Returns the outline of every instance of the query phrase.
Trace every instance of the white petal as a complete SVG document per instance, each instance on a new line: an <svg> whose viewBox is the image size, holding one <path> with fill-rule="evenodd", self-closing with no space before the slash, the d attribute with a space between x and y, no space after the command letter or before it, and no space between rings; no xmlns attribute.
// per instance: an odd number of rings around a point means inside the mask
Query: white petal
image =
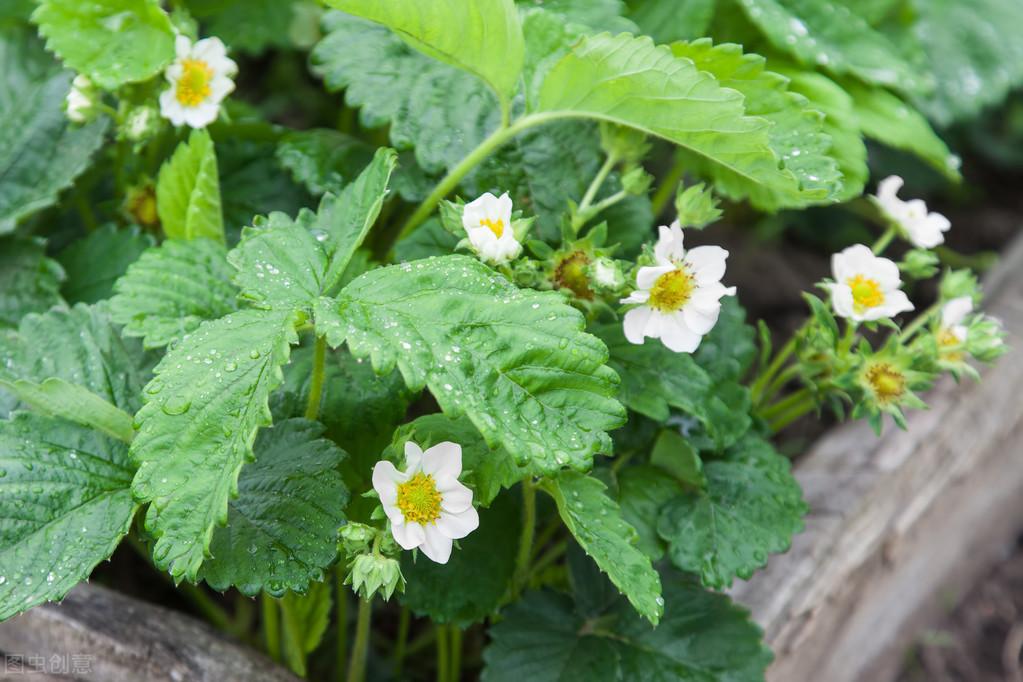
<svg viewBox="0 0 1023 682"><path fill-rule="evenodd" d="M441 506L444 511L452 513L459 513L472 506L473 491L456 480L450 479L442 484L438 482L438 490L442 496Z"/></svg>
<svg viewBox="0 0 1023 682"><path fill-rule="evenodd" d="M899 313L914 310L914 305L909 300L904 291L896 290L886 293L884 304L878 307L884 311L884 316L893 317Z"/></svg>
<svg viewBox="0 0 1023 682"><path fill-rule="evenodd" d="M406 442L404 449L406 467L406 471L409 476L413 475L421 470L421 465L423 454L422 448L411 440Z"/></svg>
<svg viewBox="0 0 1023 682"><path fill-rule="evenodd" d="M645 290L649 290L660 276L677 269L673 264L642 267L638 271L636 279L638 288Z"/></svg>
<svg viewBox="0 0 1023 682"><path fill-rule="evenodd" d="M176 56L178 60L189 58L191 54L192 44L187 36L179 34L175 40L175 46Z"/></svg>
<svg viewBox="0 0 1023 682"><path fill-rule="evenodd" d="M638 289L633 291L630 295L624 298L620 299L619 303L625 304L646 303L650 297L650 292L648 291Z"/></svg>
<svg viewBox="0 0 1023 682"><path fill-rule="evenodd" d="M446 536L452 539L460 539L465 537L479 527L479 517L476 509L470 506L462 512L455 514L442 514L440 518L437 522L438 529Z"/></svg>
<svg viewBox="0 0 1023 682"><path fill-rule="evenodd" d="M862 274L877 281L883 290L889 290L898 288L901 284L901 277L897 264L888 259L880 257L875 257L871 267Z"/></svg>
<svg viewBox="0 0 1023 682"><path fill-rule="evenodd" d="M629 311L624 315L623 322L623 331L626 338L630 343L639 345L643 344L645 336L644 333L648 321L653 312L649 307L640 307Z"/></svg>
<svg viewBox="0 0 1023 682"><path fill-rule="evenodd" d="M230 78L224 77L215 77L210 84L210 99L218 102L222 100L235 89L235 84Z"/></svg>
<svg viewBox="0 0 1023 682"><path fill-rule="evenodd" d="M430 448L423 453L422 464L423 473L434 476L435 480L457 479L461 472L462 466L462 453L461 446L448 440Z"/></svg>
<svg viewBox="0 0 1023 682"><path fill-rule="evenodd" d="M904 184L903 178L894 175L886 178L880 182L878 186L877 197L880 202L884 205L891 204L894 200L898 201L897 196Z"/></svg>
<svg viewBox="0 0 1023 682"><path fill-rule="evenodd" d="M425 542L426 534L424 527L418 523L396 524L392 522L391 529L392 535L397 543L405 550L410 550L421 546Z"/></svg>
<svg viewBox="0 0 1023 682"><path fill-rule="evenodd" d="M726 268L726 260L729 254L727 250L717 246L700 246L687 251L684 261L689 265L697 284L704 285L719 282L724 275Z"/></svg>
<svg viewBox="0 0 1023 682"><path fill-rule="evenodd" d="M452 549L453 542L451 538L445 536L436 525L430 525L425 530L425 539L420 548L426 556L435 562L441 564L446 564L449 560Z"/></svg>
<svg viewBox="0 0 1023 682"><path fill-rule="evenodd" d="M168 81L176 85L183 73L183 68L180 62L175 62L169 65L165 71L165 76Z"/></svg>
<svg viewBox="0 0 1023 682"><path fill-rule="evenodd" d="M513 202L506 191L497 200L494 204L494 209L499 217L503 222L506 228L505 233L510 232L511 218L513 207Z"/></svg>
<svg viewBox="0 0 1023 682"><path fill-rule="evenodd" d="M831 292L832 306L837 316L856 320L863 319L855 312L854 301L851 289L844 282L830 286Z"/></svg>
<svg viewBox="0 0 1023 682"><path fill-rule="evenodd" d="M677 219L671 226L659 226L659 238L654 250L655 258L659 265L662 265L681 260L684 256L684 234Z"/></svg>
<svg viewBox="0 0 1023 682"><path fill-rule="evenodd" d="M680 311L684 320L686 327L693 332L697 334L702 335L709 333L713 328L717 322L720 310L719 304L716 311L711 311L701 310L692 305L687 305Z"/></svg>
<svg viewBox="0 0 1023 682"><path fill-rule="evenodd" d="M379 460L374 467L372 477L373 486L384 505L393 505L397 499L397 486L409 479L408 475L397 470L393 463L387 460Z"/></svg>
<svg viewBox="0 0 1023 682"><path fill-rule="evenodd" d="M873 268L875 257L870 248L864 245L858 244L849 247L832 256L832 269L836 281L842 282L859 274L865 274Z"/></svg>
<svg viewBox="0 0 1023 682"><path fill-rule="evenodd" d="M664 318L660 332L660 338L666 347L675 352L693 353L698 347L702 339L701 335L690 329L685 323L681 314L675 314Z"/></svg>
<svg viewBox="0 0 1023 682"><path fill-rule="evenodd" d="M971 296L963 296L951 300L944 304L941 312L942 326L950 328L960 324L967 315L973 311L973 302Z"/></svg>
<svg viewBox="0 0 1023 682"><path fill-rule="evenodd" d="M199 40L195 43L192 50L192 54L194 58L203 60L210 66L215 68L214 62L226 58L226 48L223 42L219 38L211 37Z"/></svg>
<svg viewBox="0 0 1023 682"><path fill-rule="evenodd" d="M206 101L195 107L190 107L184 108L184 115L185 123L196 129L203 128L215 121L219 113L219 106L215 103Z"/></svg>

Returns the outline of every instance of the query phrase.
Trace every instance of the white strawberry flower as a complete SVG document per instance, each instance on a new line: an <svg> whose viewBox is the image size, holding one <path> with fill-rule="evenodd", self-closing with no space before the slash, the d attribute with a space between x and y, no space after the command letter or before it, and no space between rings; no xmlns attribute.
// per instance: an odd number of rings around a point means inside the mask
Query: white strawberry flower
<svg viewBox="0 0 1023 682"><path fill-rule="evenodd" d="M875 255L868 246L854 245L832 256L832 268L835 281L830 287L832 305L837 315L857 321L872 321L884 318L890 318L902 312L915 308L904 292L900 290L901 280L897 265L890 260Z"/></svg>
<svg viewBox="0 0 1023 682"><path fill-rule="evenodd" d="M725 272L728 253L725 249L715 246L701 246L686 251L683 247L683 232L677 221L669 227L661 225L655 251L655 265L640 268L636 277L637 290L620 301L624 304L641 304L625 314L623 324L625 337L633 344L642 344L647 337L660 339L673 352L694 352L700 344L703 336L710 332L718 320L723 296L735 294L735 287L724 287L720 281Z"/></svg>
<svg viewBox="0 0 1023 682"><path fill-rule="evenodd" d="M461 446L452 442L442 442L424 451L416 444L410 441L405 444L406 470L401 472L390 461L382 460L375 465L372 478L374 488L378 494L384 510L391 523L391 532L396 542L407 551L418 547L433 561L443 564L449 560L454 540L465 537L479 526L479 517L472 503L473 492L458 481L462 466Z"/></svg>
<svg viewBox="0 0 1023 682"><path fill-rule="evenodd" d="M86 75L78 74L72 81L71 88L67 94L65 107L67 118L74 123L86 123L94 106L97 94L92 82Z"/></svg>
<svg viewBox="0 0 1023 682"><path fill-rule="evenodd" d="M967 326L963 324L967 315L973 311L973 300L969 295L950 300L943 305L941 312L941 322L937 338L940 346L956 346L966 342L968 331Z"/></svg>
<svg viewBox="0 0 1023 682"><path fill-rule="evenodd" d="M944 233L950 229L952 223L943 215L936 212L929 212L925 202L919 199L904 201L896 195L905 183L900 176L890 176L880 182L875 200L887 217L899 227L914 246L927 249L932 248L944 242Z"/></svg>
<svg viewBox="0 0 1023 682"><path fill-rule="evenodd" d="M220 104L235 87L232 79L237 73L237 64L227 56L224 44L217 38L208 38L192 43L186 36L178 35L176 41L176 58L166 70L165 75L171 87L160 95L161 116L170 120L175 126L187 125L193 128L203 128L216 120L219 114Z"/></svg>
<svg viewBox="0 0 1023 682"><path fill-rule="evenodd" d="M519 256L522 248L513 231L511 218L513 205L509 195L505 193L498 197L488 192L464 206L462 221L472 248L483 261L492 264L503 264Z"/></svg>

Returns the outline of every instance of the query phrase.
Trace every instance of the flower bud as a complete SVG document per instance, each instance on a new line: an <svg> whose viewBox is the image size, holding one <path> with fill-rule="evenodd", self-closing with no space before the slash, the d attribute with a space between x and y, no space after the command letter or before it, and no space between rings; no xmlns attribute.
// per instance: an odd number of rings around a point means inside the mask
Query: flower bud
<svg viewBox="0 0 1023 682"><path fill-rule="evenodd" d="M370 526L364 524L353 522L348 522L340 531L341 546L348 555L360 554L368 551L370 543L373 541L377 534L377 530Z"/></svg>
<svg viewBox="0 0 1023 682"><path fill-rule="evenodd" d="M395 559L372 553L358 555L350 564L350 571L345 583L351 585L353 590L366 600L370 599L379 590L385 600L389 599L396 589L404 589L404 579L401 573L399 562Z"/></svg>
<svg viewBox="0 0 1023 682"><path fill-rule="evenodd" d="M933 277L938 271L938 258L932 251L924 249L914 249L907 252L903 260L899 265L899 269L909 278L921 280Z"/></svg>
<svg viewBox="0 0 1023 682"><path fill-rule="evenodd" d="M607 257L599 257L592 262L590 266L590 278L594 287L598 290L604 292L618 292L625 286L625 277L620 265L612 259Z"/></svg>
<svg viewBox="0 0 1023 682"><path fill-rule="evenodd" d="M68 119L74 123L83 124L91 120L95 112L95 107L99 94L92 82L87 76L80 74L73 79L71 88L66 97L66 114Z"/></svg>
<svg viewBox="0 0 1023 682"><path fill-rule="evenodd" d="M969 326L967 334L966 348L970 355L983 362L991 362L1009 350L1005 342L1006 333L999 319L984 315L979 317Z"/></svg>

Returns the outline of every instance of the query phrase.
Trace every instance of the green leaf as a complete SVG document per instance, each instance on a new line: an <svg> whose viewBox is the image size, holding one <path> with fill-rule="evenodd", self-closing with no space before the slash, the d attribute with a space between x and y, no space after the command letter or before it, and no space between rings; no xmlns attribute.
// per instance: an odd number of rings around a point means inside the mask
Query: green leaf
<svg viewBox="0 0 1023 682"><path fill-rule="evenodd" d="M80 425L95 429L111 437L129 444L134 436L133 420L132 416L85 388L58 378L48 378L39 383L22 380L8 381L0 377L0 387L8 389L24 403L39 413L50 416L61 417Z"/></svg>
<svg viewBox="0 0 1023 682"><path fill-rule="evenodd" d="M186 4L192 15L202 21L208 33L221 39L232 49L250 54L257 55L269 48L285 48L291 46L290 29L294 18L297 0L187 0Z"/></svg>
<svg viewBox="0 0 1023 682"><path fill-rule="evenodd" d="M582 548L608 576L611 581L628 599L638 613L656 626L663 612L664 600L661 596L661 583L658 575L651 565L649 557L636 546L639 538L635 529L625 521L617 502L607 495L605 485L597 479L577 472L565 472L543 486L555 500L561 518Z"/></svg>
<svg viewBox="0 0 1023 682"><path fill-rule="evenodd" d="M781 164L782 160L772 149L770 135L771 123L765 119L745 115L743 96L735 90L721 87L711 75L700 71L692 61L674 56L668 48L655 46L649 38L602 34L583 39L548 72L539 95L538 110L555 117L592 117L635 128L670 141L730 173L744 177L749 184L774 193L788 204L797 205L826 198L826 191L800 188L798 178Z"/></svg>
<svg viewBox="0 0 1023 682"><path fill-rule="evenodd" d="M420 557L414 562L411 553L405 552L402 557L402 572L406 580L406 588L399 601L419 616L427 616L436 623L452 623L462 628L483 620L497 610L507 590L514 571L521 530L521 504L517 495L505 494L498 497L490 508L480 510L480 524L478 529L459 542L459 547L453 552L447 564L437 564Z"/></svg>
<svg viewBox="0 0 1023 682"><path fill-rule="evenodd" d="M984 108L1001 102L1011 90L1023 83L1023 43L1018 38L1018 29L1023 23L1023 5L1013 0L974 0L967 2L944 0L931 0L913 5L919 17L912 28L925 53L924 64L932 71L936 88L928 97L922 99L921 106L928 116L943 126L975 116Z"/></svg>
<svg viewBox="0 0 1023 682"><path fill-rule="evenodd" d="M724 447L734 442L748 429L751 421L747 410L736 410L732 402L725 399L723 384L731 384L737 390L734 379L717 381L699 364L694 355L674 353L658 342L649 342L639 345L627 342L619 322L594 326L593 332L607 344L610 354L609 364L622 378L618 397L628 408L659 422L666 422L671 415L671 408L678 409L697 419L717 446ZM706 337L700 347L709 342Z"/></svg>
<svg viewBox="0 0 1023 682"><path fill-rule="evenodd" d="M57 419L19 412L9 421L0 421L0 500L0 575L0 621L41 603L62 598L74 585L87 578L97 564L109 557L129 529L136 507L129 489L133 470L125 445L93 431Z"/></svg>
<svg viewBox="0 0 1023 682"><path fill-rule="evenodd" d="M66 274L56 262L46 257L44 243L40 240L11 237L0 240L0 328L17 326L20 320L28 313L44 311L63 302L60 292L60 285Z"/></svg>
<svg viewBox="0 0 1023 682"><path fill-rule="evenodd" d="M154 239L137 228L119 229L111 223L91 232L82 239L75 241L56 256L66 274L66 281L62 287L62 293L69 303L94 303L111 297L114 292L114 284L143 253L154 245Z"/></svg>
<svg viewBox="0 0 1023 682"><path fill-rule="evenodd" d="M318 297L331 291L340 280L355 251L362 243L379 214L387 189L387 183L396 163L396 152L383 148L378 151L369 166L336 198L329 194L324 197L316 214L304 209L295 220L281 213L273 213L267 219L256 219L254 228L247 228L238 247L228 254L228 260L238 270L234 281L242 291L241 295L261 307L295 309L310 306Z"/></svg>
<svg viewBox="0 0 1023 682"><path fill-rule="evenodd" d="M673 476L677 481L690 486L705 489L707 481L703 471L702 461L697 453L680 433L670 430L664 430L659 435L650 454L650 463Z"/></svg>
<svg viewBox="0 0 1023 682"><path fill-rule="evenodd" d="M635 4L635 9L629 16L639 25L641 32L652 37L657 44L665 44L680 40L693 40L707 35L716 9L717 0L642 0Z"/></svg>
<svg viewBox="0 0 1023 682"><path fill-rule="evenodd" d="M289 419L259 432L253 447L255 462L244 468L238 480L238 498L229 501L226 527L215 529L210 546L211 557L203 564L200 576L213 588L222 591L234 586L246 596L254 596L261 591L280 597L287 590L304 592L312 581L323 581L323 569L337 557L337 531L344 523L348 493L336 468L346 454L333 443L321 437L324 427L318 423L301 419Z"/></svg>
<svg viewBox="0 0 1023 682"><path fill-rule="evenodd" d="M550 473L567 466L581 470L589 468L594 453L610 451L611 441L605 432L624 423L624 411L612 396L618 379L604 364L607 350L599 340L583 332L584 318L556 293L521 290L472 257L447 256L369 271L345 287L336 301L323 298L317 305L315 318L333 347L346 340L355 357L370 357L377 372L386 372L397 366L413 391L428 386L443 410L452 417L465 413L491 445L500 444L522 465L535 473Z"/></svg>
<svg viewBox="0 0 1023 682"><path fill-rule="evenodd" d="M157 539L153 553L155 563L175 576L194 581L207 551L216 525L226 523L229 497L237 493L237 478L244 462L252 458L252 445L258 428L271 422L267 397L282 381L281 367L288 362L289 344L297 343L294 312L243 310L204 324L176 344L155 369L155 378L145 387L145 404L135 417L139 428L130 453L140 466L132 487L137 500L149 504L145 527Z"/></svg>
<svg viewBox="0 0 1023 682"><path fill-rule="evenodd" d="M404 461L404 444L410 439L425 449L437 443L448 441L461 445L463 473L459 479L474 491L474 503L478 506L488 507L503 489L512 487L528 475L503 448L490 449L471 421L464 417L453 419L441 414L423 415L395 431L394 438L389 450L392 460L399 463Z"/></svg>
<svg viewBox="0 0 1023 682"><path fill-rule="evenodd" d="M681 493L682 487L678 481L659 468L646 465L625 467L617 476L618 499L623 519L637 531L638 537L637 548L654 561L660 560L665 554L666 544L657 532L657 524L662 507Z"/></svg>
<svg viewBox="0 0 1023 682"><path fill-rule="evenodd" d="M692 60L700 70L711 74L725 87L734 89L744 94L746 114L763 117L773 123L769 133L771 147L807 192L827 198L836 195L841 186L841 174L835 159L830 156L831 139L824 130L824 115L814 109L805 97L788 91L788 79L765 68L766 60L759 55L743 53L741 46L727 43L716 45L708 38L689 43L679 42L670 46L674 55ZM787 197L747 181L743 176L723 167L711 165L705 172L716 177L718 190L734 198L749 198L754 205L765 210L773 210L791 203ZM703 167L702 159L696 157L688 160L696 168Z"/></svg>
<svg viewBox="0 0 1023 682"><path fill-rule="evenodd" d="M704 584L713 589L723 589L730 585L735 577L747 579L767 562L768 554L786 551L790 545L792 536L803 528L802 516L808 511L799 486L791 474L789 460L775 452L770 443L750 434L730 449L722 458L703 462L708 485L705 491L685 492L667 505L662 512L657 531L669 544L668 554L674 564L684 570L698 574Z"/></svg>
<svg viewBox="0 0 1023 682"><path fill-rule="evenodd" d="M309 591L305 594L288 593L282 599L282 613L288 624L284 629L285 638L285 652L290 667L300 676L305 677L306 654L313 652L323 639L330 621L332 604L330 583L325 582L315 582L310 585ZM338 597L345 598L345 594Z"/></svg>
<svg viewBox="0 0 1023 682"><path fill-rule="evenodd" d="M495 96L481 81L471 75L425 57L411 50L385 28L339 12L328 12L323 21L325 36L312 53L313 70L325 80L328 90L337 91L344 90L345 102L351 107L360 109L360 122L367 127L389 126L391 144L399 149L415 148L415 160L427 172L434 173L455 166L500 124L500 113Z"/></svg>
<svg viewBox="0 0 1023 682"><path fill-rule="evenodd" d="M143 362L138 343L122 340L117 328L113 326L105 304L89 306L80 304L70 309L54 308L44 314L31 314L22 319L18 333L0 337L0 383L17 392L30 390L32 385L39 385L50 379L62 380L65 384L79 386L132 415L136 411L144 379L140 368ZM42 391L51 395L56 386L50 386ZM71 414L61 415L73 419Z"/></svg>
<svg viewBox="0 0 1023 682"><path fill-rule="evenodd" d="M235 310L237 289L230 283L233 271L226 259L226 249L221 243L207 239L197 239L185 242L169 240L158 247L147 250L115 284L116 294L110 304L112 316L117 323L124 325L124 335L131 337L142 337L145 348L162 347L196 329L202 321L217 319Z"/></svg>
<svg viewBox="0 0 1023 682"><path fill-rule="evenodd" d="M523 63L524 42L517 9L512 0L476 0L468 6L461 0L420 0L412 4L396 0L326 0L328 5L352 14L386 25L411 46L429 56L475 75L487 83L503 101L510 101L516 90Z"/></svg>
<svg viewBox="0 0 1023 682"><path fill-rule="evenodd" d="M717 323L708 335L704 337L694 356L698 364L717 382L739 382L749 370L757 354L757 350L755 342L756 330L746 322L746 312L735 297L728 297L723 300Z"/></svg>
<svg viewBox="0 0 1023 682"><path fill-rule="evenodd" d="M622 0L544 0L541 6L545 12L561 15L564 21L582 25L597 31L628 32L638 33L638 28L631 20L624 17L627 8ZM527 43L530 39L529 30L525 25L525 19L523 19L523 30ZM520 4L528 7L535 4L534 0L520 0Z"/></svg>
<svg viewBox="0 0 1023 682"><path fill-rule="evenodd" d="M0 230L0 234L12 231L17 223L36 212L55 203L60 192L69 186L88 166L92 156L102 143L107 121L104 117L85 126L72 125L67 119L64 110L64 101L70 86L70 74L54 72L52 62L33 41L20 30L8 28L0 31L0 70L5 76L0 82L0 165Z"/></svg>
<svg viewBox="0 0 1023 682"><path fill-rule="evenodd" d="M776 49L791 56L804 67L822 67L837 75L850 75L871 84L894 88L907 92L922 91L931 85L902 57L898 48L883 34L875 30L861 17L843 5L826 0L742 0L738 3L751 22L757 26Z"/></svg>
<svg viewBox="0 0 1023 682"><path fill-rule="evenodd" d="M533 592L504 612L504 619L490 629L491 642L484 652L485 668L481 679L485 682L571 682L653 680L684 682L761 682L772 655L760 642L761 632L750 620L746 611L733 605L726 596L703 591L692 579L674 575L663 576L665 615L657 629L653 629L620 600L603 612L586 617L569 597L551 592ZM582 595L577 595L576 604L582 602Z"/></svg>
<svg viewBox="0 0 1023 682"><path fill-rule="evenodd" d="M174 154L160 169L157 185L157 210L163 229L168 238L187 241L202 237L224 242L224 226L216 157L213 142L206 129L193 131L187 142L179 145Z"/></svg>
<svg viewBox="0 0 1023 682"><path fill-rule="evenodd" d="M313 129L287 132L278 144L276 155L278 162L291 174L295 181L303 185L315 196L331 192L337 193L345 183L363 169L372 160L372 147L363 141L331 129Z"/></svg>
<svg viewBox="0 0 1023 682"><path fill-rule="evenodd" d="M47 41L47 48L57 54L68 67L86 75L101 88L111 91L126 83L147 80L161 71L174 57L174 31L169 18L157 0L43 0L31 17Z"/></svg>
<svg viewBox="0 0 1023 682"><path fill-rule="evenodd" d="M395 258L400 262L406 262L436 256L444 256L453 253L460 240L457 236L448 231L437 218L431 217L407 237L398 241L395 247Z"/></svg>
<svg viewBox="0 0 1023 682"><path fill-rule="evenodd" d="M857 124L864 134L893 148L905 150L917 155L950 180L959 181L961 177L959 170L959 159L951 153L944 141L936 134L922 114L894 94L886 90L850 81L842 83L842 88L851 96L854 116Z"/></svg>
<svg viewBox="0 0 1023 682"><path fill-rule="evenodd" d="M867 165L867 150L861 134L853 100L845 90L826 76L797 67L786 66L772 62L773 68L790 79L789 90L801 94L809 100L814 107L825 114L824 130L830 135L832 142L831 154L838 162L843 178L842 190L835 200L845 201L860 195L870 175Z"/></svg>

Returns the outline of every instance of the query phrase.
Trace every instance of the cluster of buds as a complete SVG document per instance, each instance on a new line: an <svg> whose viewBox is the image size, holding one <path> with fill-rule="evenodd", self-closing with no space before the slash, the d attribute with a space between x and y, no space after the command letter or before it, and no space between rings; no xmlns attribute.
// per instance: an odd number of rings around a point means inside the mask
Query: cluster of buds
<svg viewBox="0 0 1023 682"><path fill-rule="evenodd" d="M385 600L390 599L394 592L403 590L405 582L397 558L400 550L388 534L377 528L360 523L350 522L340 530L340 550L347 559L348 574L345 580L362 599L370 600L378 591Z"/></svg>

